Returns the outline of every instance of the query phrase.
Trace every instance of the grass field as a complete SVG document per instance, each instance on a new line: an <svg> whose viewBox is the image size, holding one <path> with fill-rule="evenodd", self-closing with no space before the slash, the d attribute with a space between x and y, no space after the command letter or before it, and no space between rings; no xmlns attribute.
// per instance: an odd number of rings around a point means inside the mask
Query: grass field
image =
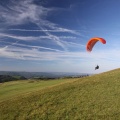
<svg viewBox="0 0 120 120"><path fill-rule="evenodd" d="M8 92L10 91L4 93L5 88L4 87L2 92L1 92L2 88L1 87L9 85L12 82L8 83L4 83L7 85L0 85L0 92L6 94L7 94L6 97L1 98L0 107L0 120L120 120L120 69L117 69L112 71L88 77L70 80L66 80L66 82L63 78L63 82L59 83L57 80L55 85L49 83L49 84L43 87L43 89L38 89L38 84L40 85L39 81L34 88L35 89L31 89L30 86L24 91L24 89L20 93L21 95L16 97L16 89L12 91L10 97ZM29 83L25 82L27 87L27 84L36 84L33 82ZM14 83L13 81L12 88L17 85L13 85ZM30 94L25 94L29 91L30 89ZM6 99L7 97L8 95L11 99ZM47 81L45 82L49 82L51 81ZM20 85L18 82L18 86Z"/></svg>
<svg viewBox="0 0 120 120"><path fill-rule="evenodd" d="M3 101L14 98L15 97L20 96L24 94L28 94L33 92L38 91L47 87L55 86L55 85L69 81L70 80L60 79L56 80L58 79L54 80L43 81L39 80L26 80L14 81L2 83L0 85L0 102Z"/></svg>

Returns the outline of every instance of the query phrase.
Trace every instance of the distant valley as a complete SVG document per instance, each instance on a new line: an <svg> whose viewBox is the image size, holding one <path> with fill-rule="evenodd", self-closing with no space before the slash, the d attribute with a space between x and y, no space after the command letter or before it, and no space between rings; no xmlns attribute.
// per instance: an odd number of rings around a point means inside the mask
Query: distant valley
<svg viewBox="0 0 120 120"><path fill-rule="evenodd" d="M32 79L48 79L46 80L50 79L66 77L68 78L69 77L81 77L88 76L91 74L83 73L74 73L60 72L22 72L8 71L0 71L0 82L3 82L15 80Z"/></svg>

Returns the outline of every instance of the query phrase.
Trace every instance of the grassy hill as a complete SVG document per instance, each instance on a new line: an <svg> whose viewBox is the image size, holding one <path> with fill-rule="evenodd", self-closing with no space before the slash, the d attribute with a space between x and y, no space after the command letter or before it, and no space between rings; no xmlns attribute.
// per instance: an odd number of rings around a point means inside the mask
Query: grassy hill
<svg viewBox="0 0 120 120"><path fill-rule="evenodd" d="M60 84L57 79L58 83L54 84L48 84L41 89L42 88L38 88L43 84L41 83L35 84L35 82L26 83L26 86L28 86L25 91L24 91L25 86L20 88L21 87L17 87L19 88L19 90L23 89L23 91L19 93L16 96L17 89L13 89L11 97L8 93L12 91L11 90L4 93L5 88L2 86L10 87L12 82L8 82L6 86L5 83L0 84L0 91L2 94L6 94L10 97L7 100L7 97L2 97L0 104L0 119L3 120L119 120L120 118L120 69L116 69L116 70L111 71L100 74L82 78L68 79L63 80L62 79ZM34 89L33 89L28 85L34 86ZM14 88L17 84L11 86ZM49 81L43 81L46 82L51 82ZM1 92L2 88L4 90Z"/></svg>
<svg viewBox="0 0 120 120"><path fill-rule="evenodd" d="M30 94L37 91L50 87L52 87L61 83L64 83L70 80L69 78L68 80L62 79L58 79L54 80L47 80L49 81L45 80L46 81L42 80L20 80L8 82L2 83L0 85L0 102L10 99L17 98L15 97L20 97L27 94Z"/></svg>

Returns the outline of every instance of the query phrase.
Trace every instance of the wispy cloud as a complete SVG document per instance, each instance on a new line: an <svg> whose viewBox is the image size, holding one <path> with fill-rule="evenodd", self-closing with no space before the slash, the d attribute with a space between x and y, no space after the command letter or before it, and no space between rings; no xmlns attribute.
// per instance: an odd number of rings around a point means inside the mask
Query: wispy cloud
<svg viewBox="0 0 120 120"><path fill-rule="evenodd" d="M63 52L63 51L56 49L54 49L46 47L39 46L29 45L21 44L17 42L13 43L9 42L1 41L0 42L8 44L7 46L6 44L6 47L10 46L8 47L12 46L10 47L16 46L20 47L23 48L21 47L32 49L36 49L34 48L39 49L43 49L53 51Z"/></svg>
<svg viewBox="0 0 120 120"><path fill-rule="evenodd" d="M65 56L64 51L63 53L61 52L49 52L51 51L47 52L42 52L35 48L38 48L36 47L31 49L23 48L21 50L21 47L15 47L11 46L13 47L7 47L7 46L3 48L0 48L0 55L1 57L5 57L17 59L32 60L55 60L59 58L59 59L63 56Z"/></svg>
<svg viewBox="0 0 120 120"><path fill-rule="evenodd" d="M61 60L70 59L68 60L73 59L79 59L84 56L85 58L85 54L83 54L78 52L74 53L76 52L65 52L55 50L57 51L55 52L50 51L48 52L43 52L38 50L37 48L41 48L39 47L34 46L34 49L33 46L28 46L32 48L26 49L28 48L22 48L21 50L21 47L7 47L7 46L3 48L0 48L0 55L1 57L5 57L17 59L32 60Z"/></svg>
<svg viewBox="0 0 120 120"><path fill-rule="evenodd" d="M49 37L47 36L40 36L36 37L32 36L20 36L8 34L0 33L0 37L6 37L15 39L19 40L30 41L44 39L49 39Z"/></svg>
<svg viewBox="0 0 120 120"><path fill-rule="evenodd" d="M38 29L9 29L7 30L14 31L21 31L25 32L24 31L29 32L33 31L31 32L47 32L45 31L50 32L66 32L80 35L80 33L76 33L79 31L77 30L71 30L67 29L63 28L65 29L61 28L58 28L54 27L57 29L42 29L44 30Z"/></svg>
<svg viewBox="0 0 120 120"><path fill-rule="evenodd" d="M19 41L20 41L20 40L29 42L30 41L34 41L39 42L37 41L49 39L51 40L56 39L54 40L59 39L60 41L61 42L65 45L69 45L70 47L70 45L75 47L76 46L80 46L78 47L82 46L85 47L85 45L76 43L74 42L64 41L64 39L78 39L76 37L68 36L53 36L55 37L48 35L50 36L36 36L38 37L32 36L19 36L8 34L0 33L0 37L3 38L10 38L15 39ZM3 42L5 43L5 41L0 41Z"/></svg>
<svg viewBox="0 0 120 120"><path fill-rule="evenodd" d="M3 37L1 38L6 37L15 39L24 40L29 40L27 41L33 40L37 40L46 39L50 39L50 37L48 36L41 36L43 35L39 36L35 37L36 36L20 36L11 34L1 33L0 32L0 37ZM61 39L77 39L77 37L73 36L56 36L59 37Z"/></svg>
<svg viewBox="0 0 120 120"><path fill-rule="evenodd" d="M119 55L120 49L116 51L117 50L113 50L109 51L107 49L104 53L99 51L91 53L83 52L71 52L63 51L59 51L55 49L48 48L44 48L45 49L49 49L51 51L39 51L40 48L42 48L44 47L39 46L35 46L25 45L19 44L17 43L18 46L9 46L8 48L8 46L0 48L0 57L4 57L17 59L30 60L57 60L66 61L77 60L88 61L88 59L90 63L90 61L94 62L96 61L100 63L102 62L102 59L105 63L110 62L119 62L120 57ZM21 50L21 46L23 47Z"/></svg>
<svg viewBox="0 0 120 120"><path fill-rule="evenodd" d="M50 10L41 6L36 6L38 5L33 4L33 0L26 0L22 1L24 0L20 1L18 0L17 2L14 0L10 0L10 5L9 3L7 7L0 6L1 21L4 21L4 25L5 24L12 26L11 25L23 24L29 21L33 21L40 20L40 18L45 17L48 12Z"/></svg>
<svg viewBox="0 0 120 120"><path fill-rule="evenodd" d="M10 0L9 4L5 7L4 8L1 4L0 7L0 15L1 13L0 22L1 20L0 26L3 27L3 31L1 31L0 36L1 39L8 38L16 40L16 42L0 41L6 43L6 46L4 46L1 48L0 49L0 55L1 57L5 57L19 59L23 59L23 58L28 60L31 59L38 60L45 59L49 60L48 58L52 59L57 58L57 59L63 57L64 55L65 54L67 58L68 57L70 56L66 53L67 51L69 54L73 54L74 53L69 53L69 48L72 47L76 47L80 46L81 47L85 47L85 45L76 43L74 40L77 40L77 37L83 36L82 35L79 31L73 30L66 28L61 27L59 24L56 24L47 20L47 18L50 14L50 13L54 12L57 8L46 8L40 5L35 4L34 1L35 0L26 0L22 1L18 0L17 2L14 0ZM33 41L39 41L41 40L49 40L53 42L58 46L62 48L62 50L59 50L56 46L56 49L51 46L49 47L40 45L38 46L22 44L21 45L20 41L28 41L26 42ZM16 35L15 32L39 32L40 34L39 36L34 36L34 34L29 34L31 35L27 36ZM28 24L31 23L35 25L39 29L28 29L24 28L22 29L18 27L17 29L17 26ZM59 36L55 33L69 33L66 35L59 35ZM12 32L11 31L15 33L12 34L8 34L8 32ZM42 31L45 35L41 35L41 34ZM47 50L47 52L45 51L40 51L43 50ZM70 41L68 40L69 38L70 40ZM49 56L50 54L51 56L51 57ZM63 52L62 54L60 53Z"/></svg>

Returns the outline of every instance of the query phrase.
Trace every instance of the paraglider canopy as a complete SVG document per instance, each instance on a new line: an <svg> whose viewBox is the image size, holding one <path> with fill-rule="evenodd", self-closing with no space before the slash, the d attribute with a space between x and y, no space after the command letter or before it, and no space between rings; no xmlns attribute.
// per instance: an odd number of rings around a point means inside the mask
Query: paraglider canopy
<svg viewBox="0 0 120 120"><path fill-rule="evenodd" d="M89 53L90 51L91 53L92 49L96 43L96 42L100 41L101 43L106 44L106 40L102 38L97 37L93 37L95 38L91 38L87 43L86 45L86 49Z"/></svg>

